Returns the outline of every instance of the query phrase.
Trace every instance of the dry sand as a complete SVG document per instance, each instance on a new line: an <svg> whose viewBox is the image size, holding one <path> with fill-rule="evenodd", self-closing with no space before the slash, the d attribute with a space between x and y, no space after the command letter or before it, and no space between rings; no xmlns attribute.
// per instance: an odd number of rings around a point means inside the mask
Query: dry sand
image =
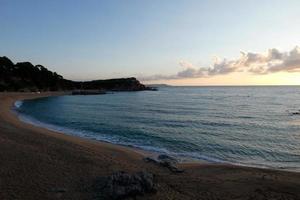
<svg viewBox="0 0 300 200"><path fill-rule="evenodd" d="M155 175L154 180L157 186L157 193L137 197L137 199L207 199L211 200L236 199L284 199L300 199L300 173L228 165L203 163L181 164L180 167L185 169L184 173L175 174L165 168L143 161L143 154L130 148L84 139L78 137L61 134L21 122L11 110L13 103L17 100L53 95L61 95L65 93L49 93L37 94L15 93L0 93L0 200L17 199L27 200L34 199L94 199L100 191L95 190L95 182L101 177L108 176L119 170L128 172L147 171Z"/></svg>

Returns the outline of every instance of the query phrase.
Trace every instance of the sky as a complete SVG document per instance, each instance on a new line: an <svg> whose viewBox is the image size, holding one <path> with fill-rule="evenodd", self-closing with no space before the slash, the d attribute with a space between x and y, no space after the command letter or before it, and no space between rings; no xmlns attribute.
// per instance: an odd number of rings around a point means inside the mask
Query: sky
<svg viewBox="0 0 300 200"><path fill-rule="evenodd" d="M300 31L300 0L244 0L136 0L44 0L0 0L0 56L7 56L15 62L29 61L35 64L41 64L69 79L76 80L84 80L114 78L135 76L144 83L163 83L175 85L300 85L300 79Z"/></svg>

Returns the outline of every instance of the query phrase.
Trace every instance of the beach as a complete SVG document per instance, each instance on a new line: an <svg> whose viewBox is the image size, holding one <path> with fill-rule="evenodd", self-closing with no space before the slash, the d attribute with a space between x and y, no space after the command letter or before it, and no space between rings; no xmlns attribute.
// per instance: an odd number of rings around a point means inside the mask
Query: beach
<svg viewBox="0 0 300 200"><path fill-rule="evenodd" d="M144 158L147 154L135 149L63 134L21 122L12 110L15 101L25 99L67 94L62 92L40 93L0 93L0 199L95 199L101 191L94 186L100 178L109 176L118 171L122 171L130 173L145 171L153 174L157 191L137 197L137 199L263 199L300 199L300 173L268 169L263 169L233 165L202 162L192 163L182 163L177 166L185 171L181 173L175 173L166 168L151 162L145 162Z"/></svg>

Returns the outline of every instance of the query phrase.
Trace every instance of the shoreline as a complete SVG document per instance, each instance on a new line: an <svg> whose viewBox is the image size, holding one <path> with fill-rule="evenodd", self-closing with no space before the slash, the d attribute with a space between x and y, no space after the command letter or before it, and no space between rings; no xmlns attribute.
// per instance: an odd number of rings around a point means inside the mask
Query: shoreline
<svg viewBox="0 0 300 200"><path fill-rule="evenodd" d="M85 140L108 144L115 146L116 148L120 147L127 148L127 149L141 154L142 156L146 157L152 157L154 158L162 154L166 154L170 156L174 156L173 155L169 155L168 153L159 152L159 151L143 149L142 147L131 145L122 144L114 143L110 141L108 141L80 136L80 134L76 134L76 130L57 130L60 129L65 129L65 127L61 127L54 125L45 123L38 120L34 118L30 119L30 116L23 115L23 114L18 112L15 108L15 103L19 101L21 102L27 99L17 99L12 103L11 110L13 115L16 115L17 119L18 120L22 123L30 125L34 127L40 128L43 129L56 133L74 137ZM198 164L205 163L218 164L223 162L217 162L206 160L197 159L189 158L185 158L184 161L178 160L181 164L191 164L200 163ZM41 96L43 97L39 97L29 98L32 99L50 97L48 96ZM60 96L68 94L68 93L64 94L63 92ZM179 156L177 157L175 156L176 158L180 158ZM53 128L50 127L52 126Z"/></svg>
<svg viewBox="0 0 300 200"><path fill-rule="evenodd" d="M5 102L5 105L0 105L0 109L5 112L0 113L0 117L7 118L7 122L11 123L14 125L19 126L23 128L27 128L36 131L38 131L44 134L53 134L53 136L58 137L62 136L63 138L61 139L66 139L65 135L66 136L70 139L75 140L82 140L86 142L98 143L102 145L110 145L114 148L116 148L121 147L122 151L125 147L126 150L130 150L136 153L138 153L137 152L143 156L146 154L146 151L138 151L139 149L137 148L110 143L110 142L95 140L74 135L68 134L61 131L52 130L45 127L36 125L32 123L32 124L19 119L18 112L14 110L14 103L17 101L21 101L30 99L43 98L53 96L58 96L69 95L72 93L70 92L46 92L44 93L4 93L0 93L0 97L4 95L4 96L8 95L9 97L9 102ZM17 113L12 113L15 112Z"/></svg>
<svg viewBox="0 0 300 200"><path fill-rule="evenodd" d="M67 94L63 92L52 92L38 94L26 93L0 93L0 160L4 161L0 167L0 199L93 199L96 193L101 191L95 190L94 184L98 177L106 177L117 171L125 171L130 173L140 171L148 171L154 174L157 185L157 193L144 196L138 199L195 199L199 198L208 199L266 199L270 198L277 199L300 199L300 173L280 170L259 168L225 164L199 163L182 163L178 166L186 171L176 174L163 167L143 161L145 154L130 148L105 142L97 141L55 132L20 121L17 115L13 114L11 109L15 101L34 98ZM63 188L63 192L54 192L58 188Z"/></svg>
<svg viewBox="0 0 300 200"><path fill-rule="evenodd" d="M140 153L142 156L147 157L155 158L161 154L165 154L173 157L177 159L181 165L198 164L200 165L204 163L213 164L230 165L244 167L250 167L264 169L277 170L295 172L300 172L300 169L297 167L290 168L286 167L271 167L270 165L250 164L234 162L224 161L221 160L217 161L216 159L210 158L205 159L189 157L190 156L180 156L175 154L146 149L141 147L132 145L117 143L112 142L112 141L93 138L83 136L82 137L78 131L50 124L45 123L38 120L29 116L25 115L21 113L16 110L16 102L22 102L23 100L49 97L47 93L46 96L33 96L33 98L19 99L15 100L12 104L11 109L17 117L20 122L27 124L53 132L60 134L68 135L74 137L78 137L76 138L81 139L103 143L110 144L116 147L116 148L121 147L127 148L132 151ZM57 95L55 94L49 96L57 96L70 95L72 92L62 93Z"/></svg>
<svg viewBox="0 0 300 200"><path fill-rule="evenodd" d="M177 160L179 165L188 165L192 164L195 165L199 164L200 165L204 163L212 164L217 165L228 165L244 167L257 168L262 169L277 170L282 171L295 172L300 173L300 168L296 167L272 167L268 165L250 164L241 163L218 160L211 158L203 159L186 156L180 156L175 154L145 149L138 146L116 143L112 142L108 140L104 140L82 136L74 130L68 129L67 128L54 125L45 123L38 120L34 118L30 119L30 117L22 114L15 110L15 106L13 106L12 110L17 116L19 121L24 122L22 123L33 125L31 126L37 127L61 134L67 135L69 136L76 137L79 139L84 139L89 141L93 141L101 143L104 143L112 145L116 147L122 147L127 148L132 151L139 153L144 157L156 158L160 155L167 155L172 157ZM22 100L16 100L19 101L24 101Z"/></svg>

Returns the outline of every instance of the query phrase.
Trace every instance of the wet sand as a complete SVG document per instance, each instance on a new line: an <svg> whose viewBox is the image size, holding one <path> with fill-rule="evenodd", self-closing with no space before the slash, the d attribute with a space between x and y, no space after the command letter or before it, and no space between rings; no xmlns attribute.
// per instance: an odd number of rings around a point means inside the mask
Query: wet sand
<svg viewBox="0 0 300 200"><path fill-rule="evenodd" d="M200 163L185 163L178 166L186 171L182 173L174 173L167 169L152 163L148 163L143 160L145 155L140 151L125 147L97 141L89 140L52 131L21 122L11 109L16 100L56 95L62 95L66 93L44 93L40 94L20 93L0 93L0 199L22 199L26 200L37 199L94 199L100 191L95 188L95 184L99 178L108 176L115 172L120 170L131 173L139 171L145 171L155 174L154 179L157 189L156 193L140 196L136 199L206 199L210 200L237 199L300 199L300 173L220 164Z"/></svg>

